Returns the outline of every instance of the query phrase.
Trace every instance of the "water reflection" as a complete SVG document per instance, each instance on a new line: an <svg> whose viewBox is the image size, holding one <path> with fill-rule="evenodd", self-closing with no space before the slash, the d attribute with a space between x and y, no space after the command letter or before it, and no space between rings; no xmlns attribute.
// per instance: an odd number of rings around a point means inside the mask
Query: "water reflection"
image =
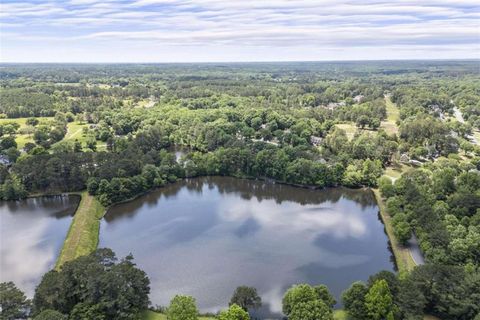
<svg viewBox="0 0 480 320"><path fill-rule="evenodd" d="M155 304L166 305L175 294L187 294L196 297L200 310L214 312L226 306L235 287L242 285L255 286L261 295L265 306L255 314L261 318L280 318L282 295L291 284L302 282L314 284L326 283L337 297L355 280L366 280L370 274L383 269L392 270L386 236L377 215L377 209L373 195L369 191L344 189L312 190L296 188L284 185L221 177L211 177L186 180L148 194L134 201L111 208L107 213L101 227L101 246L111 247L121 256L133 252L137 262L150 276L152 283L151 301Z"/></svg>
<svg viewBox="0 0 480 320"><path fill-rule="evenodd" d="M34 289L43 274L53 267L58 253L62 245L71 221L71 217L74 213L80 198L76 196L54 196L47 197L32 198L20 201L0 201L0 282L12 281L29 296L33 295Z"/></svg>

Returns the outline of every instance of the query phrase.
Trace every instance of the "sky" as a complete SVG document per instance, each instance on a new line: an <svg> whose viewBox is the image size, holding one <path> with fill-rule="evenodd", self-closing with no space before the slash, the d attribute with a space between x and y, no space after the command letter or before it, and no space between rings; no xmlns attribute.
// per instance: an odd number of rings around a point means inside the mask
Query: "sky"
<svg viewBox="0 0 480 320"><path fill-rule="evenodd" d="M103 0L76 0L56 1L34 0L0 0L0 62L201 62L367 60L412 59L451 59L480 58L480 0L367 0L363 1L349 0Z"/></svg>

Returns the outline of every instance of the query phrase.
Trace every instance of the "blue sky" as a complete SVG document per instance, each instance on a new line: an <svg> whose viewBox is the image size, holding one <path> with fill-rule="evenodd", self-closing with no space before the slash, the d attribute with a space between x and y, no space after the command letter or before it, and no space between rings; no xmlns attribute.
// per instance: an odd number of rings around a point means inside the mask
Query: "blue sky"
<svg viewBox="0 0 480 320"><path fill-rule="evenodd" d="M389 1L281 0L108 0L26 1L0 0L0 61L5 62L177 62L246 61L345 60L384 59L427 59L480 58L480 0L393 0Z"/></svg>

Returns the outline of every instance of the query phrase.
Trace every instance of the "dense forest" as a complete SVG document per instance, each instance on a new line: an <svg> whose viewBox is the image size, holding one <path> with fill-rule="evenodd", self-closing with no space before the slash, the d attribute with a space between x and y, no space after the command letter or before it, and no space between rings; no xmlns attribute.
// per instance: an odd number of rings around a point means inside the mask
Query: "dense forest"
<svg viewBox="0 0 480 320"><path fill-rule="evenodd" d="M354 283L342 296L343 304L351 319L422 319L423 314L431 314L447 320L479 319L480 309L480 72L476 61L386 62L305 63L90 65L2 65L0 69L0 199L18 200L29 195L87 190L106 206L130 199L150 190L187 177L218 175L269 180L300 186L317 188L343 186L354 188L366 187L379 188L391 216L396 237L405 244L414 232L428 263L406 274L383 272L373 275L367 283ZM128 257L118 262L110 250L102 250L46 274L36 291L34 300L16 309L17 315L30 308L38 319L107 319L135 319L134 315L148 307L149 278ZM324 286L299 285L289 289L284 295L283 312L290 319L332 319L335 302ZM198 313L192 297L176 296L168 310L170 319L194 319ZM234 299L230 308L219 315L219 319L247 319L250 305ZM389 168L408 168L393 179L384 175ZM19 295L12 284L3 284L2 292ZM191 310L195 317L175 315L175 309ZM255 301L256 292L244 289L247 293ZM130 289L120 292L115 291L123 285ZM95 275L86 275L84 270L94 270Z"/></svg>

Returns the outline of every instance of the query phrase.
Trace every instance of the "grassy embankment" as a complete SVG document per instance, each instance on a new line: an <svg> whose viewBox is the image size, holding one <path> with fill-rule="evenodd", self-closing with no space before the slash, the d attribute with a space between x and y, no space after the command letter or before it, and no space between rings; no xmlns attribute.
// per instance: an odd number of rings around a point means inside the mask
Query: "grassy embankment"
<svg viewBox="0 0 480 320"><path fill-rule="evenodd" d="M381 217L384 224L395 257L396 263L400 273L403 273L412 270L416 265L408 249L400 244L396 237L394 233L393 226L391 222L391 216L387 213L385 204L382 198L378 189L373 189L379 208Z"/></svg>
<svg viewBox="0 0 480 320"><path fill-rule="evenodd" d="M96 250L99 239L99 234L100 220L104 214L105 208L93 196L89 195L87 191L81 192L81 200L67 234L63 247L57 260L56 269L60 268L65 262L72 260L80 256L88 254Z"/></svg>

